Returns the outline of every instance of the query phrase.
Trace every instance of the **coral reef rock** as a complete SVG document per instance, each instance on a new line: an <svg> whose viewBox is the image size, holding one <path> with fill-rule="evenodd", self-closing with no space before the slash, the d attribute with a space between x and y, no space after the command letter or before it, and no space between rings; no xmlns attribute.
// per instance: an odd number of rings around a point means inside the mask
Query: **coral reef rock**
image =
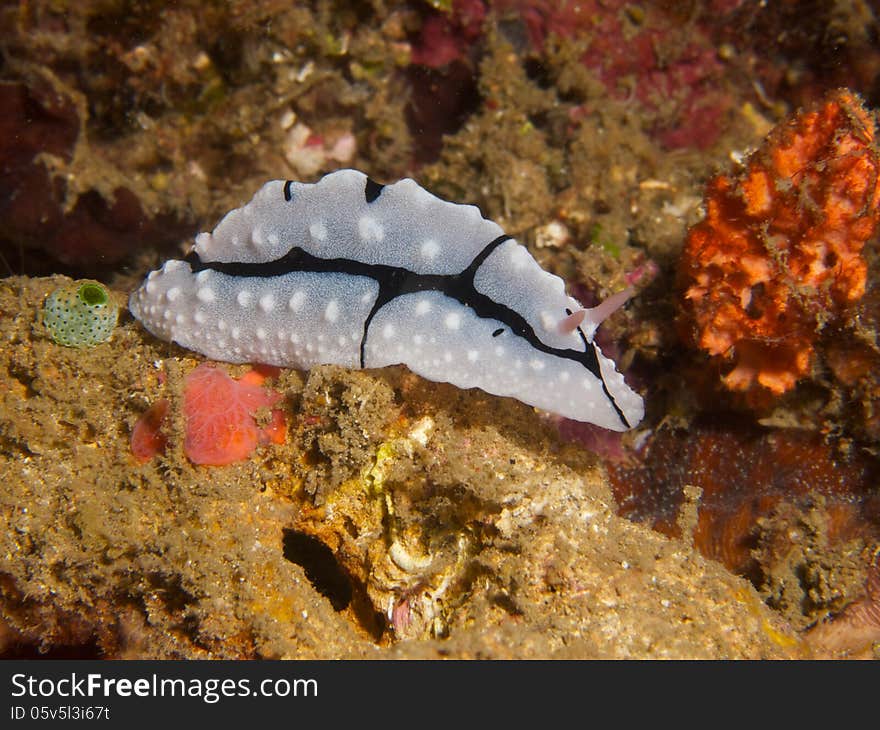
<svg viewBox="0 0 880 730"><path fill-rule="evenodd" d="M796 655L801 644L748 583L694 552L686 542L671 539L619 517L601 464L582 450L560 444L544 420L522 403L422 380L400 368L359 372L326 365L305 373L280 371L273 386L290 403L294 419L287 441L226 467L194 466L184 454L186 375L199 361L174 345L158 341L128 318L101 348L75 349L54 345L36 318L42 300L63 281L12 277L0 282L0 408L5 415L0 431L0 622L5 656L36 654L116 657L315 658L420 657L783 657ZM169 399L166 452L140 464L129 451L132 426L158 395Z"/></svg>

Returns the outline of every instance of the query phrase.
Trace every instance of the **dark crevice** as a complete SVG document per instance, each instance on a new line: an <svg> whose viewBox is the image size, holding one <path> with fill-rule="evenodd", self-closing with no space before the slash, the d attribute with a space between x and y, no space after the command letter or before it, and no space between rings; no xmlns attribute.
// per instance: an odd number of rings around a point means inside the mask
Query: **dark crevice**
<svg viewBox="0 0 880 730"><path fill-rule="evenodd" d="M556 80L547 65L535 58L530 58L525 60L524 65L526 76L540 88L545 90L554 88L556 84Z"/></svg>
<svg viewBox="0 0 880 730"><path fill-rule="evenodd" d="M283 554L286 559L302 567L308 580L317 591L329 600L335 611L342 611L351 604L353 591L350 578L337 562L333 553L324 543L308 534L291 529L284 529Z"/></svg>
<svg viewBox="0 0 880 730"><path fill-rule="evenodd" d="M335 611L342 613L352 619L361 630L365 631L374 642L379 643L385 634L387 626L384 615L376 611L362 584L352 579L345 569L339 564L332 550L318 539L306 533L293 529L283 529L283 554L286 559L302 567L309 581L315 589L328 600Z"/></svg>
<svg viewBox="0 0 880 730"><path fill-rule="evenodd" d="M454 61L441 70L415 65L409 67L407 75L411 90L409 103L406 108L406 115L409 131L420 141L414 152L416 166L433 162L439 158L443 148L443 136L457 133L477 110L482 102L479 91L477 74L470 65L461 61Z"/></svg>

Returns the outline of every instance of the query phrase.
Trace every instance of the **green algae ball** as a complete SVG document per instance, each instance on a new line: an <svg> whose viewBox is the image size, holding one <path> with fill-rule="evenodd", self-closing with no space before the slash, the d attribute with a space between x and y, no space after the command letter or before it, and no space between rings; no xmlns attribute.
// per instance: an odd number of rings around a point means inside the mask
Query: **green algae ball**
<svg viewBox="0 0 880 730"><path fill-rule="evenodd" d="M67 347L92 347L108 339L116 325L118 316L118 306L111 300L108 290L96 281L80 281L56 290L46 299L43 309L43 322L54 342Z"/></svg>

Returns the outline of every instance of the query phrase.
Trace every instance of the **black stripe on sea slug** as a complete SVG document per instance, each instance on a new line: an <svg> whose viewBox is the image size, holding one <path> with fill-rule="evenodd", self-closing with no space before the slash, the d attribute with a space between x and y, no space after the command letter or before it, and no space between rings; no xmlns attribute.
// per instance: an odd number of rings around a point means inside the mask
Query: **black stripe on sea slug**
<svg viewBox="0 0 880 730"><path fill-rule="evenodd" d="M423 291L437 291L469 308L480 318L496 320L505 324L514 334L523 338L536 350L581 364L602 383L603 390L624 425L629 427L627 420L609 392L602 376L594 344L588 340L582 330L578 328L585 351L550 347L541 340L521 314L481 293L474 287L474 279L478 269L498 246L512 238L506 235L501 235L486 245L466 269L456 275L420 274L401 267L379 264L370 264L346 258L322 259L295 246L283 256L273 261L256 263L236 262L203 262L194 250L184 259L195 273L208 269L231 276L268 278L296 272L339 273L373 279L379 286L378 296L364 323L360 352L360 366L365 368L365 347L370 323L381 307L400 296Z"/></svg>
<svg viewBox="0 0 880 730"><path fill-rule="evenodd" d="M365 195L365 199L368 204L372 203L381 195L384 185L376 182L368 177L366 181L364 193Z"/></svg>
<svg viewBox="0 0 880 730"><path fill-rule="evenodd" d="M615 410L619 418L626 428L632 427L626 418L624 414L609 391L600 370L594 344L587 339L585 334L579 326L577 330L587 350L591 355L596 368L595 372L590 365L585 363L585 366L592 372L597 375L602 385L603 391Z"/></svg>
<svg viewBox="0 0 880 730"><path fill-rule="evenodd" d="M284 198L286 202L290 202L292 199L292 194L291 187L294 181L288 180L284 183L284 188L283 190L284 194Z"/></svg>

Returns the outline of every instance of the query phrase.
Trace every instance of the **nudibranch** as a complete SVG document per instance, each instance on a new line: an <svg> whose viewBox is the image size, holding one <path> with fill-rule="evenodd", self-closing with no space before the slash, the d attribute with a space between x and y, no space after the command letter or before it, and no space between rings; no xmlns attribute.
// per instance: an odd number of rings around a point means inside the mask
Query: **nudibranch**
<svg viewBox="0 0 880 730"><path fill-rule="evenodd" d="M638 424L644 413L643 402L592 339L598 324L621 303L621 297L588 310L566 294L563 280L543 270L527 250L481 214L477 206L456 204L439 199L408 178L383 186L356 170L332 172L313 184L279 180L267 182L247 205L229 212L211 233L199 233L192 253L151 273L129 300L130 311L152 334L217 360L236 363L250 362L302 369L325 363L355 368L377 368L400 363L422 377L512 398L563 416L621 432Z"/></svg>

